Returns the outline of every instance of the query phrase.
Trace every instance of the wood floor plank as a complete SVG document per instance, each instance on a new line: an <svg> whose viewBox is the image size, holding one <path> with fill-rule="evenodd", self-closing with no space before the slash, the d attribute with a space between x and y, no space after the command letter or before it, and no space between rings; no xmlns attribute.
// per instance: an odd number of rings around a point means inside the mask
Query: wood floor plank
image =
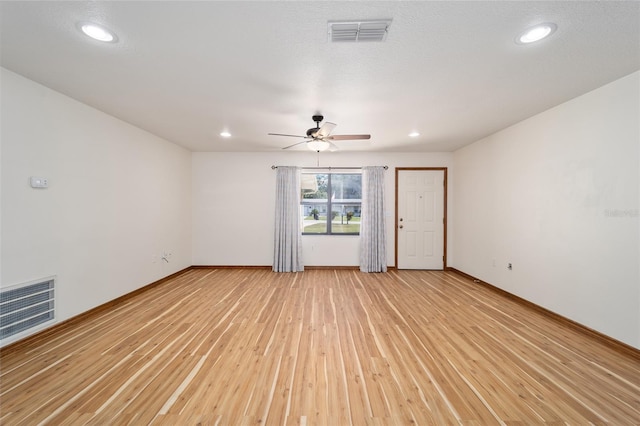
<svg viewBox="0 0 640 426"><path fill-rule="evenodd" d="M262 269L192 269L74 324L2 353L0 360L0 423L4 425L41 424L102 425L106 424L207 425L349 425L464 424L468 425L593 424L640 424L640 364L636 358L605 343L455 273L427 271L393 271L383 274L367 274L352 270L311 270L303 273L281 274Z"/></svg>

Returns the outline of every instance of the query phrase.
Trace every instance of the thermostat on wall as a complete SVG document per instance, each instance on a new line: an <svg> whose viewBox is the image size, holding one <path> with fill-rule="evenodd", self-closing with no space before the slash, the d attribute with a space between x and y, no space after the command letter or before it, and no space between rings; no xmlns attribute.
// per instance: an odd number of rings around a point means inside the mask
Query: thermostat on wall
<svg viewBox="0 0 640 426"><path fill-rule="evenodd" d="M30 177L30 184L32 188L47 188L48 186L48 180L47 178L39 177L32 177L34 176Z"/></svg>

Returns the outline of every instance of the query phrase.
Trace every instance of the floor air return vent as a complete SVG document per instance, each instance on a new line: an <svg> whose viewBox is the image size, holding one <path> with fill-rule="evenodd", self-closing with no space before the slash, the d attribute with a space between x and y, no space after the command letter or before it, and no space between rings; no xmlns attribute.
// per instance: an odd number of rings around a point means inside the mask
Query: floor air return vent
<svg viewBox="0 0 640 426"><path fill-rule="evenodd" d="M46 279L0 290L0 339L4 339L26 331L32 328L54 320L55 316L54 305L54 295L55 281L53 277Z"/></svg>

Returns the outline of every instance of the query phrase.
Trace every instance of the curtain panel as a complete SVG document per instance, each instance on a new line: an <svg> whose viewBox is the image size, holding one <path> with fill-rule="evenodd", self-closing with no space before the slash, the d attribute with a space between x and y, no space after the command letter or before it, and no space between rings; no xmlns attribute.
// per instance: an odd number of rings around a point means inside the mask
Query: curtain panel
<svg viewBox="0 0 640 426"><path fill-rule="evenodd" d="M363 272L387 272L386 240L386 231L384 210L385 204L384 175L384 167L380 166L368 166L362 168L362 196L360 238L360 270Z"/></svg>
<svg viewBox="0 0 640 426"><path fill-rule="evenodd" d="M296 272L304 270L302 255L302 244L300 220L300 168L279 166L276 175L276 204L273 270L275 272Z"/></svg>

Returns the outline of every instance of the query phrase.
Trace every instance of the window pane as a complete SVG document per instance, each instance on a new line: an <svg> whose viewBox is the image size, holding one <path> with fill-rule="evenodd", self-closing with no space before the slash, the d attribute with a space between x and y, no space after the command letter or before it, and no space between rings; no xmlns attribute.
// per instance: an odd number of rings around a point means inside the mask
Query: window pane
<svg viewBox="0 0 640 426"><path fill-rule="evenodd" d="M345 201L354 201L361 202L361 174L333 174L331 178L332 201L336 202Z"/></svg>
<svg viewBox="0 0 640 426"><path fill-rule="evenodd" d="M327 233L327 203L321 200L317 200L320 202L304 202L302 209L303 233L319 233L323 234Z"/></svg>
<svg viewBox="0 0 640 426"><path fill-rule="evenodd" d="M331 227L332 233L338 234L347 233L359 233L360 229L360 204L338 204L334 203L332 206L333 213L332 214L332 222Z"/></svg>
<svg viewBox="0 0 640 426"><path fill-rule="evenodd" d="M302 199L305 200L309 199L324 200L326 203L328 192L328 181L329 179L327 174L301 174L301 183Z"/></svg>

